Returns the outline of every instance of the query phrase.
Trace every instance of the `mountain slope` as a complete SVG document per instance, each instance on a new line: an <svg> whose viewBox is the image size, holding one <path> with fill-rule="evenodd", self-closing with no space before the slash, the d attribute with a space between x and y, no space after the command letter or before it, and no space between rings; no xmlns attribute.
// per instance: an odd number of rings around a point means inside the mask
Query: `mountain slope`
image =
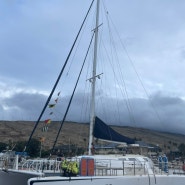
<svg viewBox="0 0 185 185"><path fill-rule="evenodd" d="M112 126L113 129L122 134L131 138L135 138L143 141L147 143L154 144L159 146L163 149L168 150L166 149L176 150L177 146L185 141L185 135L170 133L161 132L142 128L137 128L116 126ZM15 144L17 141L28 140L30 134L34 126L34 122L24 121L0 121L0 141L6 143L10 142ZM88 124L77 123L71 122L66 122L63 127L58 141L58 145L67 144L72 143L70 144L75 144L79 146L83 146L87 145L88 141L88 131L89 127ZM46 139L44 144L46 148L51 147L54 141L59 128L60 124L59 122L52 122L49 126L48 132L42 132L42 128L44 124L41 122L34 135L34 138L40 139L38 138L42 137Z"/></svg>

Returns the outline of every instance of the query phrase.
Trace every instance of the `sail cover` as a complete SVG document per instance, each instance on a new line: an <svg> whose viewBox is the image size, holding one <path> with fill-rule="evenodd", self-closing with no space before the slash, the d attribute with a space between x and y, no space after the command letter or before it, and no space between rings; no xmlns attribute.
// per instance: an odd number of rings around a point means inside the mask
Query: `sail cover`
<svg viewBox="0 0 185 185"><path fill-rule="evenodd" d="M107 125L101 120L97 117L95 118L94 133L94 137L104 140L111 141L119 142L123 142L129 144L133 144L136 142L133 139L126 137L120 134L114 130L109 126Z"/></svg>

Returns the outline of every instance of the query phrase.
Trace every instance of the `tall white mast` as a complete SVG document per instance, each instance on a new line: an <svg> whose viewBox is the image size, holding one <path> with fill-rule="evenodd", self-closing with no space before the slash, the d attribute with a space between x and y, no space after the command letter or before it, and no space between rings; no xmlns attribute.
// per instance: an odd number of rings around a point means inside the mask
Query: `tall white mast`
<svg viewBox="0 0 185 185"><path fill-rule="evenodd" d="M91 148L92 150L93 138L93 130L95 115L95 90L96 74L97 57L97 52L98 38L98 34L99 18L99 6L100 0L97 0L96 18L96 26L94 30L95 34L94 49L94 55L93 64L92 81L91 79L92 83L91 89L92 87L91 105L90 110L91 108L90 112L91 110L90 117L90 124L89 135L89 139L88 154L91 155L92 155L92 151Z"/></svg>

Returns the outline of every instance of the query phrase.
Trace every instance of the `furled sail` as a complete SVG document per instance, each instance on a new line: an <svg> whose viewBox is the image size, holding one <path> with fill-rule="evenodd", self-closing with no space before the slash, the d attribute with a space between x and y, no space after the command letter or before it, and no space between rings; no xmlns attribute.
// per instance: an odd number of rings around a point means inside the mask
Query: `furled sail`
<svg viewBox="0 0 185 185"><path fill-rule="evenodd" d="M104 140L111 141L119 142L123 142L129 144L134 144L135 142L135 140L127 137L120 134L114 130L109 126L107 125L101 120L97 117L95 118L94 131L94 137Z"/></svg>

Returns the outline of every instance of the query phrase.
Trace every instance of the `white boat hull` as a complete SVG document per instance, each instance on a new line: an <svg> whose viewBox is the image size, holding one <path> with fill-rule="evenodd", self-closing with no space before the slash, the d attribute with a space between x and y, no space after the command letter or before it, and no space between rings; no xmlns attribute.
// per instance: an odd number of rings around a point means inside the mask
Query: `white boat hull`
<svg viewBox="0 0 185 185"><path fill-rule="evenodd" d="M33 178L29 179L28 184L29 185L70 185L97 185L156 185L154 184L161 185L184 185L185 181L185 176L175 175L162 175L152 176L145 175L143 176L113 176L93 177L70 177L72 178L64 177L55 177L37 178Z"/></svg>

